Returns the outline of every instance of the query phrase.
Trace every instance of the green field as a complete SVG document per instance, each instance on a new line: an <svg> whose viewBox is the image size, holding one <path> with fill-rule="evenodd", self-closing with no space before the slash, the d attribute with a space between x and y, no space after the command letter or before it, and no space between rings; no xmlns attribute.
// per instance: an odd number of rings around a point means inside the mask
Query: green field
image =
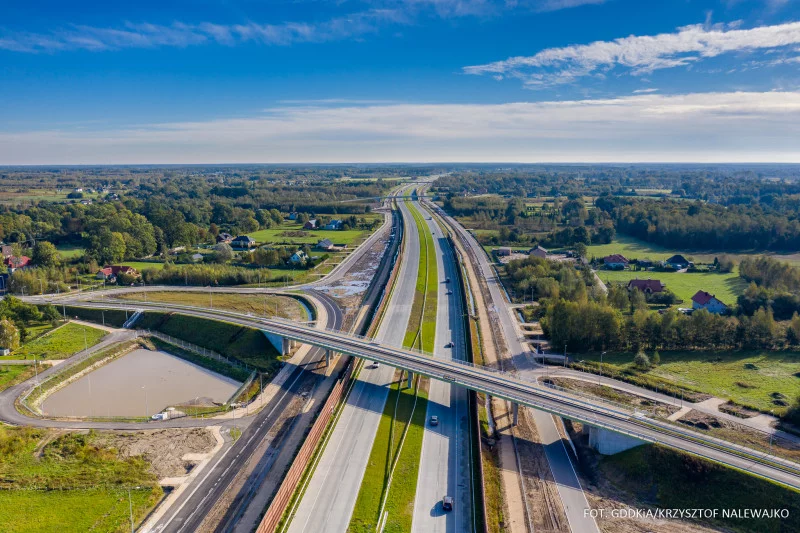
<svg viewBox="0 0 800 533"><path fill-rule="evenodd" d="M11 354L11 358L22 359L64 359L85 348L94 346L106 335L106 331L86 326L72 323L68 323L56 329L51 333L39 337L25 344Z"/></svg>
<svg viewBox="0 0 800 533"><path fill-rule="evenodd" d="M427 408L427 395L426 382L417 377L413 389L404 388L405 381L393 384L388 396L348 530L355 533L374 532L379 521L380 505L392 464L396 465L385 507L387 518L383 531L398 533L412 530L413 504L416 491ZM427 225L422 216L413 205L408 204L420 236L420 256L414 301L403 345L410 348L413 343L427 351L433 351L435 339L436 302L438 278L434 244ZM403 430L407 430L405 439L400 447Z"/></svg>
<svg viewBox="0 0 800 533"><path fill-rule="evenodd" d="M19 383L33 376L35 373L32 365L2 365L2 361L0 361L0 391L4 390L9 387L17 383Z"/></svg>
<svg viewBox="0 0 800 533"><path fill-rule="evenodd" d="M159 302L210 308L223 309L260 316L278 317L286 319L308 321L309 317L304 307L297 299L283 296L227 293L204 293L192 291L183 292L175 291L157 291L153 292L147 292L146 301ZM120 299L142 301L144 300L144 293L123 293L116 297Z"/></svg>
<svg viewBox="0 0 800 533"><path fill-rule="evenodd" d="M119 264L129 266L135 269L139 272L141 272L146 269L150 269L163 270L165 262L151 262L129 261L123 261ZM179 267L182 265L173 265Z"/></svg>
<svg viewBox="0 0 800 533"><path fill-rule="evenodd" d="M800 352L743 351L739 352L660 352L661 364L644 374L700 392L726 399L767 412L774 409L776 414L782 414L787 408L775 404L773 394L777 393L791 404L800 394ZM607 353L603 359L603 363L613 365L624 371L639 372L633 368L633 353ZM584 359L597 361L600 357L592 354Z"/></svg>
<svg viewBox="0 0 800 533"><path fill-rule="evenodd" d="M715 257L726 255L738 262L742 258L759 252L745 253L728 253L724 251L691 251L667 248L640 240L619 233L611 244L589 245L586 253L588 258L595 257L599 259L605 256L618 253L629 259L650 259L654 261L662 261L675 254L682 254L688 259L697 263L712 263ZM800 254L769 254L778 259L792 263L800 264Z"/></svg>
<svg viewBox="0 0 800 533"><path fill-rule="evenodd" d="M82 256L84 252L83 248L79 246L69 245L60 245L56 247L58 252L62 259L73 259Z"/></svg>
<svg viewBox="0 0 800 533"><path fill-rule="evenodd" d="M722 509L787 509L790 517L800 514L800 494L796 491L722 465L655 445L644 445L613 455L599 457L598 477L612 485L615 489L614 500L624 496L623 503L634 508L652 505L667 509L718 509L718 518L704 522L731 531L759 533L800 532L800 522L794 519L766 518L722 518Z"/></svg>
<svg viewBox="0 0 800 533"><path fill-rule="evenodd" d="M691 307L691 297L699 290L704 290L714 295L723 302L730 306L736 304L737 297L744 292L748 285L746 281L739 277L736 271L724 274L705 272L692 273L641 271L613 271L600 269L596 273L604 283L611 282L620 282L625 283L633 279L656 279L661 281L679 298L683 300L682 306Z"/></svg>
<svg viewBox="0 0 800 533"><path fill-rule="evenodd" d="M48 430L28 428L0 428L0 529L4 532L25 533L63 531L86 531L113 532L130 530L129 505L133 508L134 521L137 525L161 497L162 491L153 475L148 472L148 464L141 458L120 459L115 451L95 445L95 435L73 433L61 436L41 448L41 444L54 436ZM127 488L132 489L129 502Z"/></svg>
<svg viewBox="0 0 800 533"><path fill-rule="evenodd" d="M313 245L324 239L329 239L335 244L349 246L361 238L369 236L370 232L365 230L303 230L302 224L289 221L284 221L279 227L261 230L247 234L261 244L306 244ZM369 214L358 216L369 221L377 219L380 215ZM282 235L286 232L302 232L306 235L300 236Z"/></svg>

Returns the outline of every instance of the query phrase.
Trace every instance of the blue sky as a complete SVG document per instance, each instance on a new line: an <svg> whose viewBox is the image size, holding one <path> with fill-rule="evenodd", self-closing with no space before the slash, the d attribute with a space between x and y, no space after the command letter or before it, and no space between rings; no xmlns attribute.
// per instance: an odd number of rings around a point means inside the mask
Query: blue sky
<svg viewBox="0 0 800 533"><path fill-rule="evenodd" d="M0 164L455 161L800 161L800 3L796 0L272 0L228 1L50 2L9 0L0 5Z"/></svg>

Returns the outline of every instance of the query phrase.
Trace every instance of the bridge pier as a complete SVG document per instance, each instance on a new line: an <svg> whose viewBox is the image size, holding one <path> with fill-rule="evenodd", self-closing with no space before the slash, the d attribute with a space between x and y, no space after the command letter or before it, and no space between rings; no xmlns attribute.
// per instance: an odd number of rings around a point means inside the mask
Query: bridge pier
<svg viewBox="0 0 800 533"><path fill-rule="evenodd" d="M407 384L407 388L412 388L413 373L409 371L408 370Z"/></svg>
<svg viewBox="0 0 800 533"><path fill-rule="evenodd" d="M646 444L645 442L630 436L618 433L602 428L589 426L589 445L602 455L613 455L640 445Z"/></svg>
<svg viewBox="0 0 800 533"><path fill-rule="evenodd" d="M296 341L276 334L269 333L265 331L264 333L267 338L275 349L283 356L289 355L296 344Z"/></svg>
<svg viewBox="0 0 800 533"><path fill-rule="evenodd" d="M512 421L513 426L517 426L518 425L519 405L518 403L512 403L513 423Z"/></svg>
<svg viewBox="0 0 800 533"><path fill-rule="evenodd" d="M333 356L334 356L333 352L329 349L328 348L325 352L325 366L328 367L330 366L330 361Z"/></svg>

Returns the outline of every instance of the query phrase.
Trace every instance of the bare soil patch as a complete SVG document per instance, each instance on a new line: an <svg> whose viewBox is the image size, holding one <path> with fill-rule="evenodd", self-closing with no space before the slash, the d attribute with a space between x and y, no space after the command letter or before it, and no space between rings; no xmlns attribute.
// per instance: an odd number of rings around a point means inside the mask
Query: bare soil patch
<svg viewBox="0 0 800 533"><path fill-rule="evenodd" d="M104 446L111 447L117 449L120 456L124 458L138 456L144 457L151 465L150 469L158 478L173 477L186 475L193 465L189 462L183 460L184 455L191 453L206 453L212 450L216 443L214 435L208 430L204 428L167 428L167 429L126 432L99 432L98 437Z"/></svg>

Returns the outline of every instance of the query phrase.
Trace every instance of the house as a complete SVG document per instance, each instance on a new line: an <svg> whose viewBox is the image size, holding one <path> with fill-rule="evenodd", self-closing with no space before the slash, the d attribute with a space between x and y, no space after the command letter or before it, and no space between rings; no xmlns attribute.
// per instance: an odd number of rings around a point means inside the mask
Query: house
<svg viewBox="0 0 800 533"><path fill-rule="evenodd" d="M168 254L171 255L177 255L182 252L186 252L186 247L184 246L178 246L168 250Z"/></svg>
<svg viewBox="0 0 800 533"><path fill-rule="evenodd" d="M244 249L249 249L252 247L256 246L256 241L252 237L245 235L235 237L231 242L231 246L235 248Z"/></svg>
<svg viewBox="0 0 800 533"><path fill-rule="evenodd" d="M224 232L217 235L216 240L217 243L221 243L230 244L234 237L230 234Z"/></svg>
<svg viewBox="0 0 800 533"><path fill-rule="evenodd" d="M83 188L79 188L81 187L77 188L74 188L73 192L77 193L81 193L83 192Z"/></svg>
<svg viewBox="0 0 800 533"><path fill-rule="evenodd" d="M10 273L13 273L15 270L24 268L30 265L31 259L26 256L12 256L5 258L4 263L7 266Z"/></svg>
<svg viewBox="0 0 800 533"><path fill-rule="evenodd" d="M0 251L2 255L3 260L4 259L13 255L12 246L13 245L5 244L0 244Z"/></svg>
<svg viewBox="0 0 800 533"><path fill-rule="evenodd" d="M548 251L542 247L540 246L536 246L536 247L530 250L529 255L530 255L544 259L547 257Z"/></svg>
<svg viewBox="0 0 800 533"><path fill-rule="evenodd" d="M308 221L307 221L302 229L309 230L317 229L318 225L317 221L316 219L312 219Z"/></svg>
<svg viewBox="0 0 800 533"><path fill-rule="evenodd" d="M693 310L704 309L708 310L710 313L721 314L727 312L728 306L719 300L713 295L701 290L699 290L692 298L692 306Z"/></svg>
<svg viewBox="0 0 800 533"><path fill-rule="evenodd" d="M203 261L204 258L203 254L199 253L196 253L192 255L191 258L193 262L199 262Z"/></svg>
<svg viewBox="0 0 800 533"><path fill-rule="evenodd" d="M323 229L328 230L339 230L342 228L343 222L340 220L331 220L330 222L323 227Z"/></svg>
<svg viewBox="0 0 800 533"><path fill-rule="evenodd" d="M113 273L111 267L107 267L100 269L96 274L96 279L105 280L107 280L113 276Z"/></svg>
<svg viewBox="0 0 800 533"><path fill-rule="evenodd" d="M293 221L297 219L298 215L298 213L296 212L292 212L288 214L288 219Z"/></svg>
<svg viewBox="0 0 800 533"><path fill-rule="evenodd" d="M139 275L136 269L132 267L124 265L111 265L104 268L110 268L112 275L116 277L120 274L131 276L138 277Z"/></svg>
<svg viewBox="0 0 800 533"><path fill-rule="evenodd" d="M10 349L2 347L0 347L0 356L6 356L10 354Z"/></svg>
<svg viewBox="0 0 800 533"><path fill-rule="evenodd" d="M604 257L603 262L606 268L610 270L623 270L628 266L629 262L625 257L620 254L613 254Z"/></svg>
<svg viewBox="0 0 800 533"><path fill-rule="evenodd" d="M307 254L303 250L299 250L290 257L289 261L293 264L301 264L308 260Z"/></svg>
<svg viewBox="0 0 800 533"><path fill-rule="evenodd" d="M676 254L665 260L664 263L665 265L677 270L681 270L693 265L693 263L688 260L683 256L679 254Z"/></svg>
<svg viewBox="0 0 800 533"><path fill-rule="evenodd" d="M328 239L323 239L316 244L315 247L316 248L320 250L324 250L329 251L333 249L334 245L332 241Z"/></svg>
<svg viewBox="0 0 800 533"><path fill-rule="evenodd" d="M500 247L502 248L497 248L495 252L498 257L505 256L510 256L511 254L511 248L507 247Z"/></svg>
<svg viewBox="0 0 800 533"><path fill-rule="evenodd" d="M653 267L653 261L646 259L641 259L637 261L638 266L643 269L645 269Z"/></svg>
<svg viewBox="0 0 800 533"><path fill-rule="evenodd" d="M627 287L629 291L636 289L640 290L646 294L650 294L661 293L665 289L666 285L659 280L645 279L634 279L629 281Z"/></svg>

